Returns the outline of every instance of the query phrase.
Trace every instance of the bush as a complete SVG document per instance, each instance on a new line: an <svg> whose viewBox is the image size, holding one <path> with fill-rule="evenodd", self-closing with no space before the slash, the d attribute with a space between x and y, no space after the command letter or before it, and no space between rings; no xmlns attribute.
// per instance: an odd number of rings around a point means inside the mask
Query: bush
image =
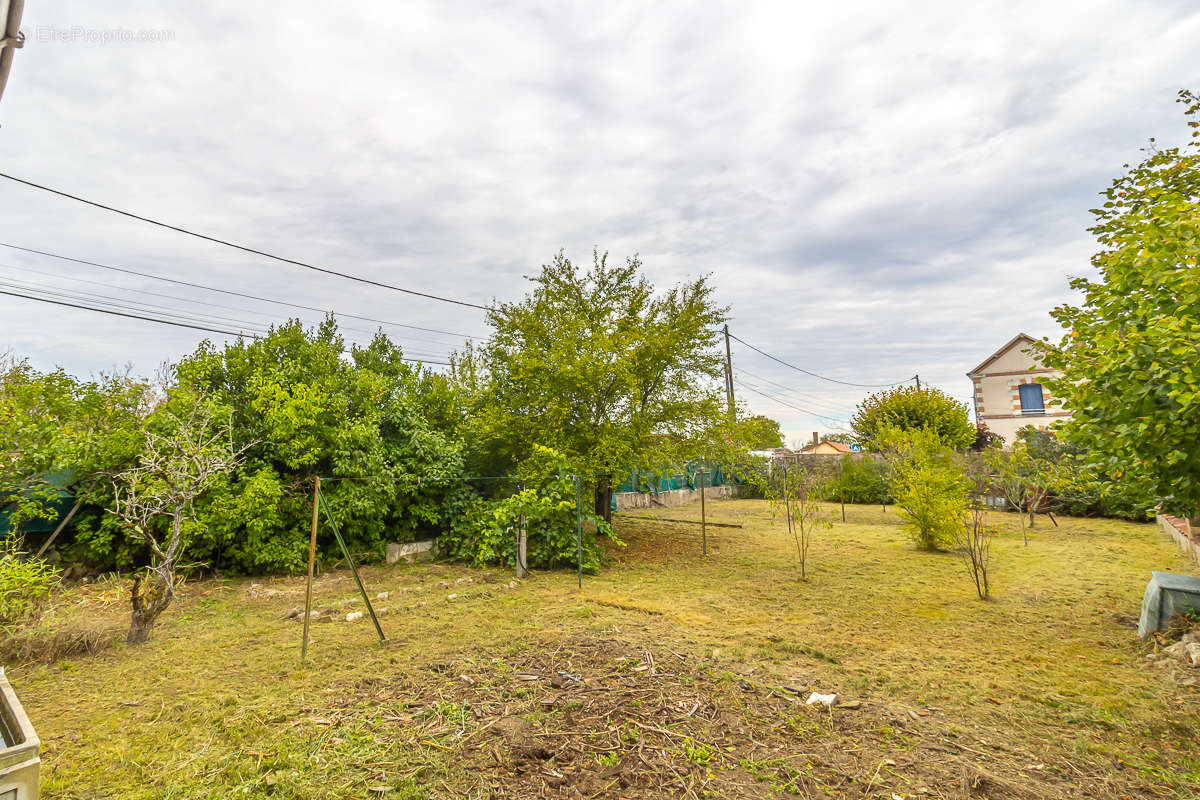
<svg viewBox="0 0 1200 800"><path fill-rule="evenodd" d="M893 501L887 490L887 485L884 477L885 465L883 461L870 457L855 457L846 453L841 459L837 475L822 484L818 491L820 499L829 502L838 502L843 501L856 504L874 504Z"/></svg>
<svg viewBox="0 0 1200 800"><path fill-rule="evenodd" d="M467 503L465 511L438 540L444 554L480 565L501 565L513 568L516 564L517 534L520 516L525 514L527 537L527 568L547 568L574 565L577 561L576 512L576 488L565 459L555 451L535 445L533 454L513 479L526 487L508 497L494 500L475 498ZM602 560L598 536L606 536L620 544L606 521L594 513L589 492L583 492L582 516L583 570L592 574L599 569Z"/></svg>
<svg viewBox="0 0 1200 800"><path fill-rule="evenodd" d="M23 559L12 540L6 540L0 547L0 624L10 624L19 621L28 615L49 597L59 578L58 570L41 559L33 558Z"/></svg>
<svg viewBox="0 0 1200 800"><path fill-rule="evenodd" d="M941 550L951 547L963 523L968 504L968 481L956 454L944 446L936 433L924 430L901 431L890 428L878 438L891 466L888 482L897 504L901 508L917 548L929 550Z"/></svg>

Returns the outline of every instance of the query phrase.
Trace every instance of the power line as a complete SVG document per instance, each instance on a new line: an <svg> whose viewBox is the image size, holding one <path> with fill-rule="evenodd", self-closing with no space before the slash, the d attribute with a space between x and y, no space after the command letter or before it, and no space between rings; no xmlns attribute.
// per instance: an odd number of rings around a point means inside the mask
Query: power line
<svg viewBox="0 0 1200 800"><path fill-rule="evenodd" d="M0 177L26 186L44 191L88 205L200 239L278 261L361 283L425 298L486 311L493 310L487 306L409 289L285 257L193 231L90 200L59 190L0 172Z"/></svg>
<svg viewBox="0 0 1200 800"><path fill-rule="evenodd" d="M840 411L844 409L845 405L840 405L811 396L787 386L750 372L741 367L737 367L735 371L741 374L771 385L786 392L791 395L799 402L812 404L818 406L824 406L828 410L835 410Z"/></svg>
<svg viewBox="0 0 1200 800"><path fill-rule="evenodd" d="M314 307L200 284L82 259L67 256L46 251L0 242L0 246L12 249L99 268L233 296L305 310L393 326L426 332L470 339L482 338L461 333L428 328Z"/></svg>
<svg viewBox="0 0 1200 800"><path fill-rule="evenodd" d="M141 303L123 298L98 293L51 287L25 282L0 279L0 287L36 292L45 295L136 311L149 311L181 319L208 323L215 320L222 324L232 323L244 330L249 330L261 333L265 332L258 322L215 314L192 313L179 309L154 303Z"/></svg>
<svg viewBox="0 0 1200 800"><path fill-rule="evenodd" d="M122 286L66 275L60 275L8 264L0 264L0 269L17 270L47 277L62 278L72 281L187 303L201 305L245 314L258 315L263 312L257 310L241 308L180 296ZM392 338L444 346L444 342L416 336L394 335ZM17 288L34 289L41 291L54 291L58 287L42 285L26 281ZM339 329L373 336L373 331L341 324ZM119 299L96 293L95 297L117 300ZM244 323L244 320L231 320ZM124 297L118 300L124 301Z"/></svg>
<svg viewBox="0 0 1200 800"><path fill-rule="evenodd" d="M223 329L147 316L110 309L100 308L14 292L0 289L0 295L11 296L46 303L100 313L196 330L240 337L244 336L257 339L263 338L261 334L231 331ZM431 361L421 359L402 357L400 360L444 366L450 366L449 362Z"/></svg>
<svg viewBox="0 0 1200 800"><path fill-rule="evenodd" d="M849 421L841 418L837 418L822 414L802 407L786 401L740 381L735 380L735 384L775 402L806 414L829 421L839 423L843 423Z"/></svg>
<svg viewBox="0 0 1200 800"><path fill-rule="evenodd" d="M868 384L849 382L827 377L794 365L776 357L746 342L735 335L730 333L731 338L746 346L752 350L785 366L816 378L843 385L865 388L886 388L904 383L911 378L895 382L883 384Z"/></svg>

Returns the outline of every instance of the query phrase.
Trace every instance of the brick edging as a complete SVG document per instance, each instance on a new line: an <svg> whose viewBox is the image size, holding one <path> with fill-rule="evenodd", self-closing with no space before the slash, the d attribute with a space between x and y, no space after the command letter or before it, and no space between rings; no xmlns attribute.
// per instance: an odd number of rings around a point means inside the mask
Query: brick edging
<svg viewBox="0 0 1200 800"><path fill-rule="evenodd" d="M1196 541L1190 530L1190 526L1186 520L1168 515L1158 514L1156 519L1161 529L1173 539L1185 553L1189 554L1194 562L1200 565L1200 541Z"/></svg>

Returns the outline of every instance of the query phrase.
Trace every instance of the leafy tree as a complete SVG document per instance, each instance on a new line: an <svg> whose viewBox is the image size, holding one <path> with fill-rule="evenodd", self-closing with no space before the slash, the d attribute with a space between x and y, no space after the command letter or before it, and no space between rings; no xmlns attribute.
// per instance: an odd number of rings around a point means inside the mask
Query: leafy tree
<svg viewBox="0 0 1200 800"><path fill-rule="evenodd" d="M159 400L148 383L123 373L105 374L95 381L80 381L60 369L44 374L32 368L26 361L9 360L0 367L0 506L8 506L10 522L18 532L23 521L35 519L54 520L58 515L59 486L50 482L56 477L64 478L85 511L74 518L78 530L89 531L111 502L110 474L131 464L141 444L140 424Z"/></svg>
<svg viewBox="0 0 1200 800"><path fill-rule="evenodd" d="M737 426L740 437L746 448L752 450L767 450L782 447L784 443L784 439L777 421L761 415L755 415L739 420Z"/></svg>
<svg viewBox="0 0 1200 800"><path fill-rule="evenodd" d="M192 556L207 559L213 566L247 572L300 571L306 563L313 477L331 478L323 492L350 548L381 557L387 541L405 541L444 529L467 497L463 479L463 448L457 432L462 410L446 379L403 361L400 349L380 333L368 346L346 349L332 318L310 330L296 320L272 329L264 339L226 344L221 350L206 342L176 366L179 389L206 394L231 420L235 447L247 446L244 463L216 480L198 509ZM321 546L336 558L334 543L326 540Z"/></svg>
<svg viewBox="0 0 1200 800"><path fill-rule="evenodd" d="M967 418L967 407L940 390L932 387L902 386L870 395L860 404L851 423L855 435L868 449L879 450L881 433L887 430L897 430L902 432L925 431L932 433L944 446L954 450L962 450L972 445L976 438L976 431Z"/></svg>
<svg viewBox="0 0 1200 800"><path fill-rule="evenodd" d="M561 453L590 486L596 515L609 519L615 476L632 469L662 467L704 455L713 434L728 419L720 387L722 359L717 347L716 330L725 317L725 310L715 305L707 278L702 277L656 295L636 256L614 268L605 255L594 253L592 269L583 271L560 252L533 280L533 290L520 302L500 305L488 314L495 333L482 349L455 357L455 374L463 388L475 397L469 439L476 444L475 464L492 474L508 474L540 445Z"/></svg>
<svg viewBox="0 0 1200 800"><path fill-rule="evenodd" d="M888 481L890 490L906 519L915 544L921 549L940 550L953 546L967 510L969 483L957 456L933 430L921 428L906 431L894 428L881 430L875 443L884 453L889 465Z"/></svg>
<svg viewBox="0 0 1200 800"><path fill-rule="evenodd" d="M1104 193L1104 203L1092 211L1100 250L1091 258L1099 278L1075 278L1070 285L1084 294L1080 306L1062 305L1051 313L1067 331L1057 346L1043 344L1042 355L1048 365L1062 370L1062 377L1046 382L1074 416L1064 427L1065 436L1082 449L1088 462L1109 476L1146 475L1149 489L1162 498L1165 509L1193 516L1200 507L1200 257L1200 119L1200 95L1182 90L1178 96L1193 137L1185 146L1159 149L1152 138L1147 157L1118 177Z"/></svg>

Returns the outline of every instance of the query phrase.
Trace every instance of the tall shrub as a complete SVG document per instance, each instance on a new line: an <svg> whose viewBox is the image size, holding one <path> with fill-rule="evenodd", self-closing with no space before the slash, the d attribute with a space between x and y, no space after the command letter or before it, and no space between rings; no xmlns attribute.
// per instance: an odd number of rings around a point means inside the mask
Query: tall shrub
<svg viewBox="0 0 1200 800"><path fill-rule="evenodd" d="M889 463L888 483L896 502L901 509L914 543L922 550L942 550L953 546L968 506L969 484L957 454L948 448L935 432L923 429L904 431L892 428L881 431L877 441Z"/></svg>

